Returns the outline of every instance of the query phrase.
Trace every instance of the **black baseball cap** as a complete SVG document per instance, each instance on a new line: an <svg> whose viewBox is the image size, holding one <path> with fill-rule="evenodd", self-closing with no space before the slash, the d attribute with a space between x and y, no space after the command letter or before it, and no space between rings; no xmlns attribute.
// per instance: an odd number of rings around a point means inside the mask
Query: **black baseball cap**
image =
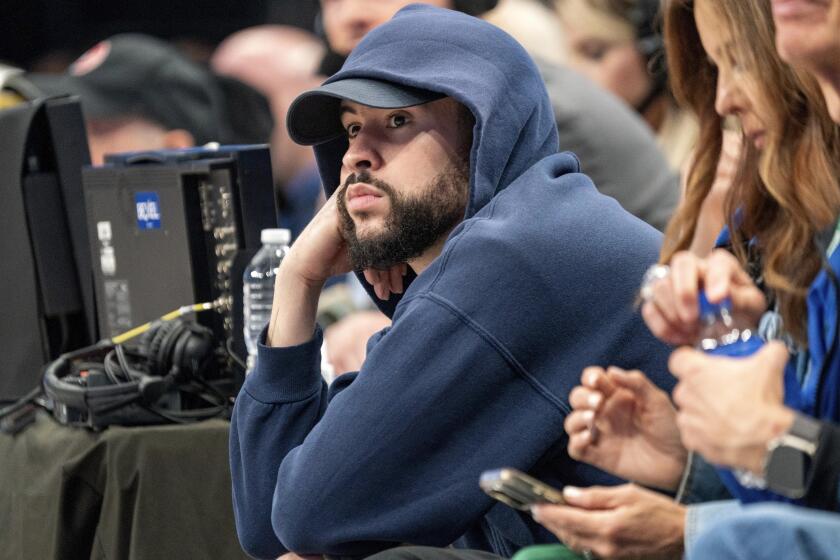
<svg viewBox="0 0 840 560"><path fill-rule="evenodd" d="M453 9L475 16L479 16L490 10L494 9L498 5L498 0L453 0Z"/></svg>
<svg viewBox="0 0 840 560"><path fill-rule="evenodd" d="M85 115L90 118L104 118L134 115L146 118L168 129L184 129L190 132L198 144L214 141L224 141L223 100L219 85L210 71L186 58L174 47L164 41L143 34L119 34L99 43L86 52L70 66L67 73L59 75L31 74L27 78L46 95L71 94L80 95Z"/></svg>
<svg viewBox="0 0 840 560"><path fill-rule="evenodd" d="M287 127L291 138L300 145L316 145L333 139L345 134L340 119L340 104L343 99L374 108L402 108L420 105L443 98L446 94L398 84L382 80L363 78L348 78L325 84L320 87L303 93L296 98L288 110Z"/></svg>

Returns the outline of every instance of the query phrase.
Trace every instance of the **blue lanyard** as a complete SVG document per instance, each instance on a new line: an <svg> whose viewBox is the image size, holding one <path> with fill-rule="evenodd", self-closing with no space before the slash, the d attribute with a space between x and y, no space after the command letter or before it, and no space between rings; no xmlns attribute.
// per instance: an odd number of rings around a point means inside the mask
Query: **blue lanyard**
<svg viewBox="0 0 840 560"><path fill-rule="evenodd" d="M831 364L827 363L832 361L836 348L838 332L835 332L833 337L825 351L819 371L814 371L813 363L809 358L803 384L803 389L808 385L810 376L818 376L812 386L814 393L806 397L806 401L810 401L814 408L813 413L817 418L821 415L819 409L822 399L822 391L827 373L826 368ZM836 275L831 267L830 260L840 244L840 219L838 219L830 242L825 251L824 271L835 292L835 315L840 312L836 307L840 302L840 286L837 281ZM835 324L838 318L835 317ZM837 324L834 329L837 330Z"/></svg>

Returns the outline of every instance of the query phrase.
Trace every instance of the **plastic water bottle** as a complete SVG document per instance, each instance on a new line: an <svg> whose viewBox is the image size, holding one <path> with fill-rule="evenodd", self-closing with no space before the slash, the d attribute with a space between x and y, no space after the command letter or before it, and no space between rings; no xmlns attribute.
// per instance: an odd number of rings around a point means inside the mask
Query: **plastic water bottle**
<svg viewBox="0 0 840 560"><path fill-rule="evenodd" d="M243 296L244 336L248 354L247 363L247 372L251 373L255 364L259 335L270 320L274 291L275 278L281 262L289 250L289 244L292 236L289 229L264 229L261 233L262 247L254 256L244 272L243 285Z"/></svg>
<svg viewBox="0 0 840 560"><path fill-rule="evenodd" d="M729 298L717 304L710 303L702 290L698 298L701 327L700 336L696 347L709 354L738 358L748 357L758 351L764 342L755 330L738 326L732 314L732 304ZM766 487L766 480L749 471L716 467L720 478L733 495L744 499L745 495L742 489L762 489ZM754 497L747 501L755 501Z"/></svg>
<svg viewBox="0 0 840 560"><path fill-rule="evenodd" d="M737 324L732 314L732 304L730 299L728 298L717 304L709 302L704 292L700 292L698 299L701 328L697 348L707 353L735 357L742 357L749 356L761 348L763 342L753 329L743 328Z"/></svg>

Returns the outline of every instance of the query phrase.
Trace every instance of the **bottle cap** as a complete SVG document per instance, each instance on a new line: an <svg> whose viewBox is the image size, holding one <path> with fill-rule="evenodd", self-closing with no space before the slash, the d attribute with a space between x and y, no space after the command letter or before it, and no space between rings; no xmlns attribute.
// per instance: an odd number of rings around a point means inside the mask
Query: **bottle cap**
<svg viewBox="0 0 840 560"><path fill-rule="evenodd" d="M732 303L730 298L726 298L719 303L715 304L711 303L707 298L705 292L701 290L698 295L698 301L700 317L706 317L710 315L718 315L722 310L726 310L727 312L731 312Z"/></svg>
<svg viewBox="0 0 840 560"><path fill-rule="evenodd" d="M273 228L269 228L261 230L261 243L266 244L273 244L288 245L291 240L291 233L289 229Z"/></svg>

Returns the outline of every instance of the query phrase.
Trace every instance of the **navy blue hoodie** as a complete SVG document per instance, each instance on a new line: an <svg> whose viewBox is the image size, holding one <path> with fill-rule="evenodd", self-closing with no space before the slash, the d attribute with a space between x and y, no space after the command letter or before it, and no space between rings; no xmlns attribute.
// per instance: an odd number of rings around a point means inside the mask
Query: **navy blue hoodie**
<svg viewBox="0 0 840 560"><path fill-rule="evenodd" d="M443 546L453 543L509 556L525 545L556 540L526 515L493 501L478 488L480 472L506 465L527 471L556 486L616 482L601 472L568 459L563 422L570 409L567 398L585 366L610 364L644 370L659 386L671 387L666 368L667 348L652 338L632 305L643 271L656 260L661 235L598 192L570 153L557 154L558 139L551 105L534 63L515 41L496 27L460 13L415 4L400 11L391 21L369 33L330 82L350 77L376 78L445 93L470 108L476 120L471 155L471 192L465 219L449 236L440 255L405 291L382 307L393 316L393 326L372 338L362 371L342 376L328 389L319 377L321 330L308 343L283 349L260 346L256 371L249 376L238 398L232 422L231 459L236 520L241 544L251 555L272 558L287 550L306 554L363 555L403 543ZM339 182L340 158L348 145L343 137L315 147L321 174L331 193Z"/></svg>

